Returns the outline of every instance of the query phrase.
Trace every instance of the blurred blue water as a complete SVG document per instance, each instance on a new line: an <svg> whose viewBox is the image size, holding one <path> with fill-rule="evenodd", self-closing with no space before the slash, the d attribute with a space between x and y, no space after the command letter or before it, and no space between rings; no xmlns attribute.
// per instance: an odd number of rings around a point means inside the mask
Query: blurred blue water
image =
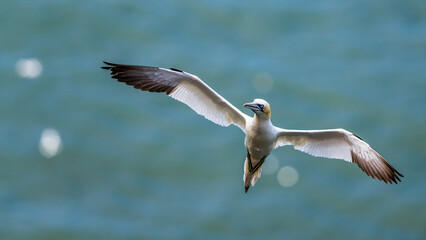
<svg viewBox="0 0 426 240"><path fill-rule="evenodd" d="M425 145L426 127L426 7L423 1L197 1L6 1L0 6L0 202L0 239L310 239L426 239ZM278 184L276 173L264 174L248 194L243 194L242 169L245 152L242 133L236 127L222 128L193 113L189 108L162 95L143 93L113 81L100 67L103 60L121 63L174 67L196 74L239 108L244 103L258 97L267 99L272 104L274 124L285 128L318 129L342 127L359 135L391 162L405 177L400 185L388 185L369 178L355 165L339 161L315 158L289 148L276 149L274 156L280 160L280 167L291 166L299 172L299 182L291 188L283 188ZM48 127L56 128L62 136L63 150L55 157L47 159L41 155L38 148L41 132ZM38 58L44 67L41 76L33 80L19 77L14 66L20 58ZM251 80L260 73L267 73L274 81L274 88L268 93L256 92Z"/></svg>

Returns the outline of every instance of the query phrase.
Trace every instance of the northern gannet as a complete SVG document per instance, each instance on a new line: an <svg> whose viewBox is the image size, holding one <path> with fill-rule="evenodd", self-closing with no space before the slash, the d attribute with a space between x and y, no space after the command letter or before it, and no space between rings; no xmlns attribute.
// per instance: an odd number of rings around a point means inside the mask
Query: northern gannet
<svg viewBox="0 0 426 240"><path fill-rule="evenodd" d="M273 149L281 146L292 145L295 149L317 157L339 159L355 163L369 176L391 184L402 180L397 176L404 177L397 170L388 163L385 159L358 136L344 129L310 130L288 130L274 126L271 122L271 108L268 102L262 99L256 99L252 102L242 105L255 113L253 117L246 115L235 107L196 76L178 69L116 64L104 62L107 66L101 68L111 71L111 77L143 91L156 92L164 92L169 96L188 105L193 110L207 119L221 126L228 126L232 124L238 127L246 134L244 143L247 151L247 155L244 164L244 171L243 180L246 194L251 184L253 187L261 174L262 165Z"/></svg>

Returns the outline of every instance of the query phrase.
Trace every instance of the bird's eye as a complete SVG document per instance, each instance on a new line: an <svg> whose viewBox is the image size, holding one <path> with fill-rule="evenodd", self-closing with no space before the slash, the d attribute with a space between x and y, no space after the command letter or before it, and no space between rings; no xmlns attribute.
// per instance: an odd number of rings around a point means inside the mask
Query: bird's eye
<svg viewBox="0 0 426 240"><path fill-rule="evenodd" d="M262 104L258 104L258 106L263 112L264 105Z"/></svg>

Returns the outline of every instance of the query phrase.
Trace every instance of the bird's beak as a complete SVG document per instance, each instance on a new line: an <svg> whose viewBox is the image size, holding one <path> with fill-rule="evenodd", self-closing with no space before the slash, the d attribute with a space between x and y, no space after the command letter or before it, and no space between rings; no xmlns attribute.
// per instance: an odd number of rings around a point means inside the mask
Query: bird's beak
<svg viewBox="0 0 426 240"><path fill-rule="evenodd" d="M250 103L246 103L242 106L250 109L253 111L261 111L261 110L258 105L257 103L252 102Z"/></svg>

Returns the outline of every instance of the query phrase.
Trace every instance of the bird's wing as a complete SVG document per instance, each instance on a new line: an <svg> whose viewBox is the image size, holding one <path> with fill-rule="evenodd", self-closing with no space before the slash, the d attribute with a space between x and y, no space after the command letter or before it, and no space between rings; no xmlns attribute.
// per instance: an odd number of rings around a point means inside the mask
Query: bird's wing
<svg viewBox="0 0 426 240"><path fill-rule="evenodd" d="M107 66L101 68L110 70L112 78L138 89L151 92L163 92L173 98L186 104L196 112L211 121L222 126L228 126L233 123L245 132L246 119L250 117L243 113L216 92L196 76L173 68L169 69L153 67L115 64L104 62Z"/></svg>
<svg viewBox="0 0 426 240"><path fill-rule="evenodd" d="M356 163L367 175L373 178L376 178L387 183L397 182L396 180L401 181L398 175L404 177L393 167L378 153L359 137L343 129L317 130L304 131L296 130L289 130L277 128L278 130L278 136L275 142L275 148L280 146L291 145L296 149L317 157L322 157L338 159Z"/></svg>

